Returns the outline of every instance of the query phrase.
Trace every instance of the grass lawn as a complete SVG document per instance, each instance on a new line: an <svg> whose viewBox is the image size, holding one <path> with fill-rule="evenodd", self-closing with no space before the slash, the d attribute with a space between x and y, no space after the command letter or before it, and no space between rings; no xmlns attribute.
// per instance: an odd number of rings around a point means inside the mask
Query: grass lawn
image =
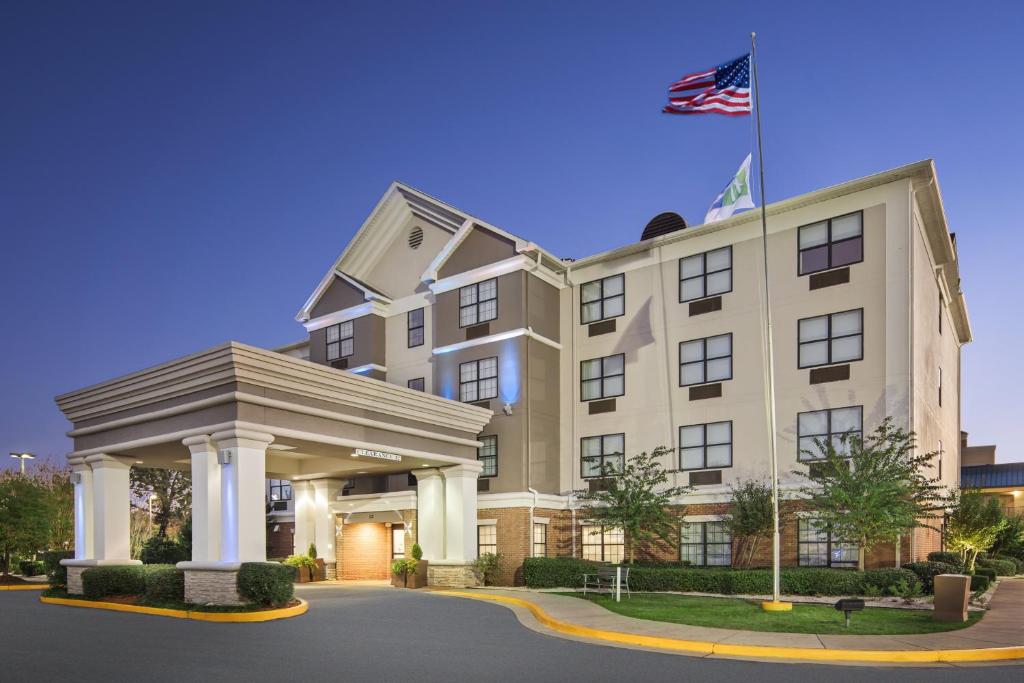
<svg viewBox="0 0 1024 683"><path fill-rule="evenodd" d="M771 613L761 610L760 603L737 599L666 594L636 593L617 604L612 596L594 594L564 593L577 598L589 600L613 612L629 617L690 625L743 630L819 634L889 635L929 633L961 629L977 622L983 613L971 612L967 623L950 623L933 621L930 611L887 608L869 608L852 614L850 628L846 629L843 613L835 610L831 605L795 604L792 612Z"/></svg>

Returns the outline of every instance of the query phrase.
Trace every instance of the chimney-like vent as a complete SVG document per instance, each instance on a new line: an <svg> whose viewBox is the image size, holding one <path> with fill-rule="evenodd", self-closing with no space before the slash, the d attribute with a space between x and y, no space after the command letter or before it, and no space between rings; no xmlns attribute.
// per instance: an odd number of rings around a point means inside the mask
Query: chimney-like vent
<svg viewBox="0 0 1024 683"><path fill-rule="evenodd" d="M646 240L680 230L684 230L687 226L686 222L679 214L672 212L666 212L658 215L651 219L644 229L642 235L641 240Z"/></svg>

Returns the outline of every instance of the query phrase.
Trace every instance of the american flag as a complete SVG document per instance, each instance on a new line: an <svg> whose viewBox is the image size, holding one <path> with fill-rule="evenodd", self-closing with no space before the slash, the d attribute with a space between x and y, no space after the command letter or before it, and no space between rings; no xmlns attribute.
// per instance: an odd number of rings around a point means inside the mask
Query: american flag
<svg viewBox="0 0 1024 683"><path fill-rule="evenodd" d="M751 111L750 86L750 53L736 59L708 70L687 75L669 86L669 103L664 107L663 112L673 114L688 114L717 113L732 116L749 115Z"/></svg>

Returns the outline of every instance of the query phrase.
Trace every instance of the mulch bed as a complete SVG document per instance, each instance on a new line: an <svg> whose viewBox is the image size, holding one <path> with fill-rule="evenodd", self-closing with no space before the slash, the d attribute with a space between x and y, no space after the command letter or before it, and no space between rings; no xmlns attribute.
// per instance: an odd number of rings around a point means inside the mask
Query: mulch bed
<svg viewBox="0 0 1024 683"><path fill-rule="evenodd" d="M0 575L0 585L21 585L33 583L16 576L10 575Z"/></svg>

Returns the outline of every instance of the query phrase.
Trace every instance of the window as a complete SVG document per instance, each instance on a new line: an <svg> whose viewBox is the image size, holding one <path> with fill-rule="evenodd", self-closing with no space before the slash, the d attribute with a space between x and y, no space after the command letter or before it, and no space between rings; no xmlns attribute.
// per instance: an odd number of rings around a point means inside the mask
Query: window
<svg viewBox="0 0 1024 683"><path fill-rule="evenodd" d="M460 364L460 400L464 402L471 402L480 401L497 397L497 357L483 359Z"/></svg>
<svg viewBox="0 0 1024 683"><path fill-rule="evenodd" d="M944 300L944 298L940 290L938 297L938 331L941 336L943 332Z"/></svg>
<svg viewBox="0 0 1024 683"><path fill-rule="evenodd" d="M346 321L326 328L326 333L327 351L326 356L328 361L331 361L349 357L353 354L354 347L353 340L353 321Z"/></svg>
<svg viewBox="0 0 1024 683"><path fill-rule="evenodd" d="M407 347L410 348L421 346L424 342L424 308L419 308L407 312Z"/></svg>
<svg viewBox="0 0 1024 683"><path fill-rule="evenodd" d="M849 455L849 441L844 446L842 436L862 438L862 406L853 406L840 408L798 413L798 460L805 461L819 459L822 455L818 446L818 442L826 443L831 442L837 453L845 456Z"/></svg>
<svg viewBox="0 0 1024 683"><path fill-rule="evenodd" d="M679 302L685 302L712 296L732 291L732 248L731 246L682 258L679 262Z"/></svg>
<svg viewBox="0 0 1024 683"><path fill-rule="evenodd" d="M622 469L624 453L624 434L612 434L581 438L581 476L585 478L602 476L606 470L618 471Z"/></svg>
<svg viewBox="0 0 1024 683"><path fill-rule="evenodd" d="M271 501L287 501L292 499L292 488L290 482L286 480L270 479L270 497Z"/></svg>
<svg viewBox="0 0 1024 683"><path fill-rule="evenodd" d="M686 386L732 379L732 333L683 342L679 346L680 372L679 380L680 386Z"/></svg>
<svg viewBox="0 0 1024 683"><path fill-rule="evenodd" d="M732 466L732 421L717 422L680 427L680 451L681 469L688 470L723 468Z"/></svg>
<svg viewBox="0 0 1024 683"><path fill-rule="evenodd" d="M581 286L581 323L585 324L624 315L624 274L619 274L586 283Z"/></svg>
<svg viewBox="0 0 1024 683"><path fill-rule="evenodd" d="M693 566L730 566L732 552L731 535L725 523L720 521L706 522L683 523L681 527L681 560L690 562Z"/></svg>
<svg viewBox="0 0 1024 683"><path fill-rule="evenodd" d="M478 525L478 557L488 553L493 554L497 554L497 545L496 524L488 524L484 525Z"/></svg>
<svg viewBox="0 0 1024 683"><path fill-rule="evenodd" d="M582 551L583 559L601 562L620 563L624 555L624 539L623 532L620 528L610 527L604 527L597 525L583 525L581 529L582 537Z"/></svg>
<svg viewBox="0 0 1024 683"><path fill-rule="evenodd" d="M799 368L805 368L859 360L863 359L863 308L798 320L799 350Z"/></svg>
<svg viewBox="0 0 1024 683"><path fill-rule="evenodd" d="M798 234L799 250L798 261L799 275L803 275L860 262L863 258L862 212L853 213L801 227Z"/></svg>
<svg viewBox="0 0 1024 683"><path fill-rule="evenodd" d="M937 384L938 392L937 396L938 400L938 404L941 408L942 404L942 367L937 368L938 373Z"/></svg>
<svg viewBox="0 0 1024 683"><path fill-rule="evenodd" d="M830 531L819 527L813 519L801 518L798 522L798 566L825 567L849 567L856 568L858 561L858 546L853 543L848 543L835 539Z"/></svg>
<svg viewBox="0 0 1024 683"><path fill-rule="evenodd" d="M497 435L479 436L478 438L482 444L478 449L478 459L481 463L483 467L479 477L493 477L497 475Z"/></svg>
<svg viewBox="0 0 1024 683"><path fill-rule="evenodd" d="M541 523L533 523L532 557L546 557L547 532L547 524Z"/></svg>
<svg viewBox="0 0 1024 683"><path fill-rule="evenodd" d="M941 440L938 441L937 458L936 456L937 464L937 477L940 481L942 479L943 465L943 444Z"/></svg>
<svg viewBox="0 0 1024 683"><path fill-rule="evenodd" d="M404 558L405 554L405 530L403 526L392 526L392 560L397 559Z"/></svg>
<svg viewBox="0 0 1024 683"><path fill-rule="evenodd" d="M459 293L460 312L459 317L461 327L471 326L497 318L497 279L492 279L473 284L460 288Z"/></svg>
<svg viewBox="0 0 1024 683"><path fill-rule="evenodd" d="M420 377L408 380L407 387L418 391L425 391L425 378Z"/></svg>
<svg viewBox="0 0 1024 683"><path fill-rule="evenodd" d="M588 360L581 362L581 400L585 401L620 396L624 394L624 353L611 356Z"/></svg>

